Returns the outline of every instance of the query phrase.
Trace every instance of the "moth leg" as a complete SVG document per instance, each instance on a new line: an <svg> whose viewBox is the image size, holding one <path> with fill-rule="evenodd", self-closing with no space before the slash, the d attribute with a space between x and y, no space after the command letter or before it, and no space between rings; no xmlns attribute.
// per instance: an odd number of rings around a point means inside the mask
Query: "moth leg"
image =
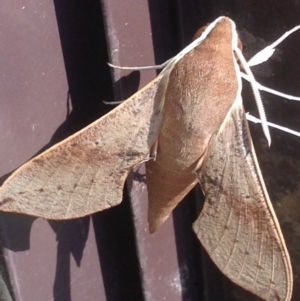
<svg viewBox="0 0 300 301"><path fill-rule="evenodd" d="M142 164L143 163L150 161L148 160L153 160L155 161L157 156L158 140L156 140L150 149L149 156L147 159L145 159L138 163L138 165Z"/></svg>
<svg viewBox="0 0 300 301"><path fill-rule="evenodd" d="M200 157L197 163L196 162L196 166L193 172L197 175L195 176L197 176L203 163L205 156L207 151L205 151Z"/></svg>
<svg viewBox="0 0 300 301"><path fill-rule="evenodd" d="M157 156L158 144L158 138L154 143L150 150L150 159L153 159L155 161Z"/></svg>

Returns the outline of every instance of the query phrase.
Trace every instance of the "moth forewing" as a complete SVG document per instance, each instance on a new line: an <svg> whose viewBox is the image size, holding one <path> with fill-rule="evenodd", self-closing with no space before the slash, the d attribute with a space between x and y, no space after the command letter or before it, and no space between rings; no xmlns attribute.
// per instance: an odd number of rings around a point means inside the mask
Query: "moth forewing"
<svg viewBox="0 0 300 301"><path fill-rule="evenodd" d="M232 107L219 130L213 135L209 143L202 166L198 171L198 177L206 198L204 206L200 215L192 227L206 250L219 269L234 282L258 296L264 300L269 301L277 300L282 301L290 301L292 290L292 270L287 249L275 214L266 189L257 160L245 115L240 97Z"/></svg>
<svg viewBox="0 0 300 301"><path fill-rule="evenodd" d="M161 76L158 77L114 110L77 133L56 145L34 158L17 170L8 178L0 189L0 206L2 211L15 212L52 219L67 219L80 217L109 208L121 202L124 183L130 170L139 163L150 159L150 149L157 139L160 128L161 119L160 106L155 97ZM135 116L144 116L139 119Z"/></svg>

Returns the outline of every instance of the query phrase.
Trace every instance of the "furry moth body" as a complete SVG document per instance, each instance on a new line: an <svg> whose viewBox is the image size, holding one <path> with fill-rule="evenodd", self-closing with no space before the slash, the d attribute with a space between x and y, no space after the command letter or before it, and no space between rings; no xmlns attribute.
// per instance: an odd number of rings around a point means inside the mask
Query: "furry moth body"
<svg viewBox="0 0 300 301"><path fill-rule="evenodd" d="M124 182L132 167L146 160L147 181L149 200L148 220L151 233L159 228L176 206L196 184L200 183L206 198L204 208L193 226L195 233L219 269L234 282L267 301L287 301L291 299L292 283L292 271L286 246L277 220L267 193L257 161L242 104L241 93L241 79L234 53L238 43L235 25L229 18L220 17L207 28L199 45L188 48L186 52L172 60L157 78L107 115L23 165L6 180L0 191L0 210L27 214L52 219L65 219L76 218L115 206L121 202Z"/></svg>

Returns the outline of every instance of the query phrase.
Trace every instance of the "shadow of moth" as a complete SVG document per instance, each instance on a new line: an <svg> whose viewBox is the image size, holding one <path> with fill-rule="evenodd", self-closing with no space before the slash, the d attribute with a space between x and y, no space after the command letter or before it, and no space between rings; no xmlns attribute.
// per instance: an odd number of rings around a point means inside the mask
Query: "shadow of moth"
<svg viewBox="0 0 300 301"><path fill-rule="evenodd" d="M203 210L193 225L194 231L211 258L222 272L235 283L266 301L290 301L292 290L292 270L286 245L266 189L256 157L242 103L241 92L241 76L236 57L238 51L238 39L234 22L225 17L220 17L208 26L198 38L169 62L159 76L111 112L70 137L47 150L22 166L9 177L0 189L0 210L59 220L77 218L118 205L121 201L124 183L129 172L135 165L145 162L149 202L148 217L150 233L156 231L163 223L177 205L196 184L200 183L206 198Z"/></svg>

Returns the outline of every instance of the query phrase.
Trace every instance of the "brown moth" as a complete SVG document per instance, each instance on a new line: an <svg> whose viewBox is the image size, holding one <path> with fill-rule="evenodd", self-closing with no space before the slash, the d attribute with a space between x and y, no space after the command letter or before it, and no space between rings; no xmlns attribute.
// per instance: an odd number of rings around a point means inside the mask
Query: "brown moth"
<svg viewBox="0 0 300 301"><path fill-rule="evenodd" d="M200 183L206 198L204 208L193 226L194 231L212 259L222 272L238 285L267 301L290 301L292 290L292 270L287 249L258 165L241 99L241 78L236 57L238 40L234 22L225 17L220 17L208 26L200 37L172 60L168 64L158 77L111 112L72 136L51 148L22 166L9 177L0 190L0 210L14 212L52 219L68 219L80 217L115 206L121 202L124 182L131 169L138 164L146 161L146 172L149 201L148 217L150 233L156 231L168 217L174 208L196 184Z"/></svg>

